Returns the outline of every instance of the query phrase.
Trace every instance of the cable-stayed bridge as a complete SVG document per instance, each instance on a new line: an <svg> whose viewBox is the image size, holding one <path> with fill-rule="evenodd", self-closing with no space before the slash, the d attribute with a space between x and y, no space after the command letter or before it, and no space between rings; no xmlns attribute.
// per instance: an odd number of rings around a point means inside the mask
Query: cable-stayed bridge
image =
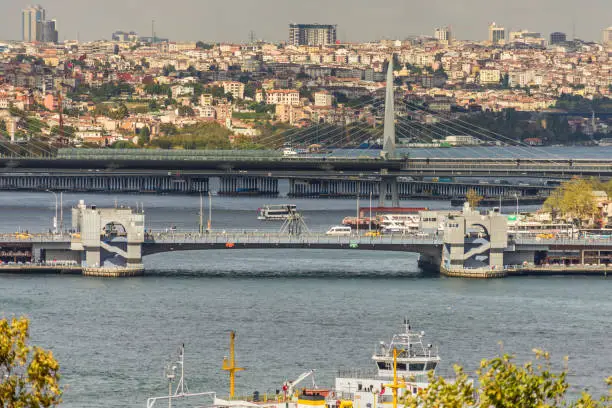
<svg viewBox="0 0 612 408"><path fill-rule="evenodd" d="M317 124L303 129L292 129L280 135L274 134L257 139L260 144L270 146L282 141L322 147L323 152L285 157L280 150L221 151L130 149L53 149L40 142L17 144L0 142L0 189L156 192L185 193L208 192L210 178L219 178L219 194L249 195L258 194L278 195L278 180L289 180L289 195L309 197L339 197L371 194L383 200L389 198L397 205L400 197L427 195L455 196L464 194L470 187L487 196L512 195L545 195L550 188L544 184L533 186L508 180L543 179L562 180L577 176L612 178L612 160L591 160L562 157L491 131L450 114L435 112L397 94L393 85L393 68L390 62L387 72L387 85L382 99L376 92L371 98L364 98L344 116L344 127ZM442 138L449 135L468 135L485 143L512 146L517 157L501 159L486 157L486 151L470 147L464 148L473 153L463 158L415 158L410 152L396 147L396 140L408 137L425 142ZM427 116L432 124L410 119L416 115ZM484 185L482 177L492 178Z"/></svg>

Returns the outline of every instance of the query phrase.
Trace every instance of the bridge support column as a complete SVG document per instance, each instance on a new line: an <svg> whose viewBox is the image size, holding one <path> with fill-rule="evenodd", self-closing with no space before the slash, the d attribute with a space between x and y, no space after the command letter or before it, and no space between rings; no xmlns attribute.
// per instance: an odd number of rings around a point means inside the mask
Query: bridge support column
<svg viewBox="0 0 612 408"><path fill-rule="evenodd" d="M392 206L395 207L399 207L400 205L398 187L398 183L396 179L392 179L390 185L391 183L391 194Z"/></svg>
<svg viewBox="0 0 612 408"><path fill-rule="evenodd" d="M384 178L380 180L379 187L379 206L384 208L385 204L387 195L388 187L388 181Z"/></svg>

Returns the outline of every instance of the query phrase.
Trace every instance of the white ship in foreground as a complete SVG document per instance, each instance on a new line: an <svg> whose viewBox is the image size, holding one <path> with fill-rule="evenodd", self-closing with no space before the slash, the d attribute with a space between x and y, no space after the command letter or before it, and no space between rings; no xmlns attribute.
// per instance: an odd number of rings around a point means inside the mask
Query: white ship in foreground
<svg viewBox="0 0 612 408"><path fill-rule="evenodd" d="M208 396L213 400L210 404L198 406L223 408L236 407L303 408L373 408L391 405L395 408L399 397L406 395L413 395L428 386L428 371L435 372L440 361L440 357L432 345L423 343L424 332L413 331L409 322L405 318L402 332L393 336L390 342L380 341L372 357L375 366L371 369L352 369L339 371L333 388L318 388L314 381L315 370L309 370L294 380L283 382L282 390L273 395L260 395L256 392L251 396L237 398L234 394L235 372L243 369L236 367L233 347L234 333L230 336L230 358L225 360L222 368L230 373L230 396L226 399L220 399L215 392L185 393L183 389L184 382L182 373L183 361L183 349L180 350L180 359L178 363L181 369L181 375L174 393L171 386L175 373L168 377L170 384L168 396L149 398L146 408L153 408L156 402L164 403L186 398ZM312 388L298 388L301 382L312 376Z"/></svg>

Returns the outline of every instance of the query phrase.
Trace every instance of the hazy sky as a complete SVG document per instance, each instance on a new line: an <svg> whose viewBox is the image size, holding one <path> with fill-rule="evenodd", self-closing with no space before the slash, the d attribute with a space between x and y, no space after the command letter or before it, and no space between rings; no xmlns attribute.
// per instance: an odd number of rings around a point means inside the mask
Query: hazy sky
<svg viewBox="0 0 612 408"><path fill-rule="evenodd" d="M487 26L492 20L509 30L524 28L541 33L547 37L551 31L564 31L571 37L573 24L577 38L601 41L601 29L612 25L612 0L39 0L36 4L40 3L47 11L47 18L57 18L60 39L74 39L78 35L81 40L108 39L113 31L119 29L136 31L141 35L151 35L151 21L155 19L156 35L176 40L229 41L238 42L248 40L250 30L254 31L257 38L272 41L287 40L289 22L306 23L332 23L338 25L338 38L343 41L365 41L386 38L401 39L414 34L432 34L435 26L452 25L456 38L481 40L487 38ZM0 39L21 39L21 10L32 2L25 0L0 0Z"/></svg>

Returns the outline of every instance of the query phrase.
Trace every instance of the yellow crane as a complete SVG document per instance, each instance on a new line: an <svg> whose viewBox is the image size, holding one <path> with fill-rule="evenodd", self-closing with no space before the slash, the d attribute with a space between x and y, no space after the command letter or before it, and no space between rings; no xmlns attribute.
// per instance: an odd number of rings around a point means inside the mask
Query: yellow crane
<svg viewBox="0 0 612 408"><path fill-rule="evenodd" d="M245 369L236 366L234 345L235 337L236 336L234 331L230 331L230 354L229 359L226 357L224 357L222 369L229 372L230 386L230 393L229 395L230 399L234 397L235 387L235 373L238 371L242 371Z"/></svg>
<svg viewBox="0 0 612 408"><path fill-rule="evenodd" d="M398 381L397 372L397 355L398 351L395 347L393 350L393 383L385 384L385 387L388 387L392 389L393 399L393 408L397 408L398 398L398 389L406 387L405 381Z"/></svg>

